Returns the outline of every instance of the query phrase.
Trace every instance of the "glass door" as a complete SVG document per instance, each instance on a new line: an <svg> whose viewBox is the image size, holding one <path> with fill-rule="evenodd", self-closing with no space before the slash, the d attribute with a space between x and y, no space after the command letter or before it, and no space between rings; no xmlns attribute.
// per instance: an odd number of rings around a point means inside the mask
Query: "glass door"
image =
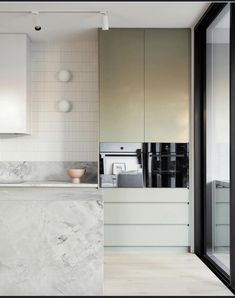
<svg viewBox="0 0 235 298"><path fill-rule="evenodd" d="M230 237L229 232L230 218L230 214L229 210L230 206L230 196L229 192L230 188L230 7L228 3L206 29L206 113L205 117L206 125L205 129L206 143L206 193L205 200L206 216L205 220L206 229L205 233L206 255L219 266L229 275L230 269Z"/></svg>
<svg viewBox="0 0 235 298"><path fill-rule="evenodd" d="M235 3L212 3L195 28L194 33L194 145L194 217L195 253L235 294L235 178Z"/></svg>

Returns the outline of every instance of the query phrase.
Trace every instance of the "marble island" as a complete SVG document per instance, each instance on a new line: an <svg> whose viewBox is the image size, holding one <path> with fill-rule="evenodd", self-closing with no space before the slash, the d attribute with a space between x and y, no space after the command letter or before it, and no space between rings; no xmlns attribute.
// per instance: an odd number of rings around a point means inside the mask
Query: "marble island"
<svg viewBox="0 0 235 298"><path fill-rule="evenodd" d="M23 181L19 182L13 182L7 183L8 182L3 183L0 183L0 188L3 187L27 187L57 187L62 188L66 187L73 188L98 188L98 184L94 183L73 183L66 181Z"/></svg>
<svg viewBox="0 0 235 298"><path fill-rule="evenodd" d="M7 185L0 188L0 296L7 296L64 296L90 296L103 295L103 204L100 190L90 187L59 187L26 187L22 182L21 186L14 187Z"/></svg>

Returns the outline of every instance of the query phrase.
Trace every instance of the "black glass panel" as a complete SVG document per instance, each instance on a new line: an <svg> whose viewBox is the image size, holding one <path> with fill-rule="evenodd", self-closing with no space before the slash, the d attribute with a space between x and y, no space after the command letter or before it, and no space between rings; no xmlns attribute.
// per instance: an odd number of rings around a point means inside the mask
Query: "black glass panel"
<svg viewBox="0 0 235 298"><path fill-rule="evenodd" d="M146 187L188 187L189 175L189 164L188 147L188 143L150 143L145 147L148 148L147 153L148 165L147 172L148 178Z"/></svg>

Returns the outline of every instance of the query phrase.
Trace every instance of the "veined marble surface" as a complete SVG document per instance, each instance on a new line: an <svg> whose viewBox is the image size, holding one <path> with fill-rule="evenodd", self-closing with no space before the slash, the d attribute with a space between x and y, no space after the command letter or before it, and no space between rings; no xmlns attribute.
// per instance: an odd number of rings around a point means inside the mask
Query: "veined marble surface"
<svg viewBox="0 0 235 298"><path fill-rule="evenodd" d="M0 183L0 188L3 187L17 187L21 188L36 187L42 188L40 187L57 188L68 188L66 187L73 188L98 188L98 184L93 183L75 183L60 181L31 181L29 182L10 183Z"/></svg>
<svg viewBox="0 0 235 298"><path fill-rule="evenodd" d="M17 183L35 181L55 181L70 182L71 180L67 173L66 169L71 168L78 168L85 167L86 171L85 175L81 178L81 182L85 183L98 184L98 162L30 162L26 161L20 162L8 162L0 162L0 183Z"/></svg>
<svg viewBox="0 0 235 298"><path fill-rule="evenodd" d="M0 201L72 201L98 201L96 202L102 201L102 195L101 190L94 188L64 188L56 187L50 188L44 187L40 188L34 187L2 187L0 190Z"/></svg>
<svg viewBox="0 0 235 298"><path fill-rule="evenodd" d="M67 295L65 296L98 295L103 295L103 205L99 191L69 189L63 192L65 196L50 199L55 189L1 189L0 195L0 296L6 296L39 295L48 296ZM8 200L9 195L13 197Z"/></svg>

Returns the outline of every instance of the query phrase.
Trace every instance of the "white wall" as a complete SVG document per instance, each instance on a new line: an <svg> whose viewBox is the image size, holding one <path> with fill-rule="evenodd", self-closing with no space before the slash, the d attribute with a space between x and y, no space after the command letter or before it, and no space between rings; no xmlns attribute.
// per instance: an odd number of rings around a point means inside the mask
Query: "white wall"
<svg viewBox="0 0 235 298"><path fill-rule="evenodd" d="M98 111L98 47L97 38L90 41L84 41L80 40L67 43L32 43L31 48L31 90L32 112L32 134L29 136L0 136L0 161L97 161ZM73 105L73 110L68 113L59 113L56 109L56 102L62 99L70 100ZM73 78L71 82L65 83L61 83L56 79L56 75L60 69L67 69L73 72Z"/></svg>

